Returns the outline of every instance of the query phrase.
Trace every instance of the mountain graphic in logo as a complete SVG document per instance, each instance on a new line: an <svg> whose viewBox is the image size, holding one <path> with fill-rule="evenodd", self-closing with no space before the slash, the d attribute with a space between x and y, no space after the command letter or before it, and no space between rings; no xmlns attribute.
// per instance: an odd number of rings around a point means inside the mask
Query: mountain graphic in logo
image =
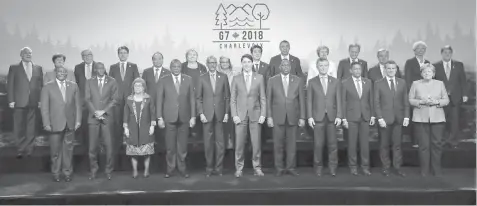
<svg viewBox="0 0 477 206"><path fill-rule="evenodd" d="M262 21L268 19L270 11L267 5L262 3L258 3L253 6L247 3L241 6L233 4L229 4L226 8L223 4L220 4L216 12L216 23L215 25L220 27L220 29L240 29L257 28L262 29Z"/></svg>

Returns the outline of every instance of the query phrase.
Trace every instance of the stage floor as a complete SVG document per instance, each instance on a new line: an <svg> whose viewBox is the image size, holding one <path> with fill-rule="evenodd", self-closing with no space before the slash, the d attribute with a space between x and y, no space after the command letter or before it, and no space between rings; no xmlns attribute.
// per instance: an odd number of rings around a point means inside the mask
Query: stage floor
<svg viewBox="0 0 477 206"><path fill-rule="evenodd" d="M93 181L88 180L87 174L77 174L71 183L62 182L58 183L52 181L51 175L47 173L29 174L5 174L0 177L0 204L7 204L475 204L475 188L476 184L475 169L444 169L444 177L428 177L424 178L419 175L419 167L403 168L408 176L404 178L393 175L385 178L380 172L380 168L373 168L371 176L352 176L347 168L338 168L337 178L330 176L325 169L322 177L314 176L311 168L299 168L300 176L296 177L287 175L275 178L273 169L268 168L264 170L266 177L254 177L250 169L244 171L244 177L238 179L233 176L233 171L226 171L223 177L213 176L207 179L201 171L194 171L188 179L177 176L165 179L161 173L152 174L148 179L141 176L136 179L131 178L131 172L121 172L113 173L113 179L109 182L102 173Z"/></svg>

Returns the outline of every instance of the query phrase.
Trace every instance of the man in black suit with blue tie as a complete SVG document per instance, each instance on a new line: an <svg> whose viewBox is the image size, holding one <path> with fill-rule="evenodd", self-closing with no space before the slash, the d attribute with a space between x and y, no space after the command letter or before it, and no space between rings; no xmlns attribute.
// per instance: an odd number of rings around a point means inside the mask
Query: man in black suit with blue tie
<svg viewBox="0 0 477 206"><path fill-rule="evenodd" d="M40 105L40 93L43 86L43 76L42 67L33 63L32 60L32 50L27 47L23 47L20 52L21 62L10 66L7 79L7 96L9 104L9 107L13 109L14 132L13 133L16 139L18 148L17 158L21 158L25 153L29 156L33 151L34 141L38 124L36 116L37 111Z"/></svg>
<svg viewBox="0 0 477 206"><path fill-rule="evenodd" d="M449 136L448 137L447 142L452 148L457 148L459 142L460 134L459 124L460 118L460 108L463 103L467 102L468 98L468 86L464 66L462 62L458 61L452 59L453 50L451 46L447 45L441 49L442 61L433 64L436 70L435 78L445 83L446 90L448 93L450 102L444 109L446 117L447 131Z"/></svg>

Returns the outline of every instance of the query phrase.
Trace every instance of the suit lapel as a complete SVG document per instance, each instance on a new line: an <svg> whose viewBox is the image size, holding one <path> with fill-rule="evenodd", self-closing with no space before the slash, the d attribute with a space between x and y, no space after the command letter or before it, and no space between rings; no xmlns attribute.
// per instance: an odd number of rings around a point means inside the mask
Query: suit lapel
<svg viewBox="0 0 477 206"><path fill-rule="evenodd" d="M279 90L281 90L284 97L287 97L287 95L285 95L285 91L283 82L283 78L282 78L281 74L277 74L279 78L278 79L279 84L280 84L279 88L282 88ZM289 86L290 88L290 83Z"/></svg>
<svg viewBox="0 0 477 206"><path fill-rule="evenodd" d="M184 92L185 92L184 90L186 89L184 85L185 85L185 78L182 73L181 78L179 90L178 96L179 95Z"/></svg>
<svg viewBox="0 0 477 206"><path fill-rule="evenodd" d="M455 62L451 60L451 70L449 76L448 81L450 81L454 75L455 71Z"/></svg>
<svg viewBox="0 0 477 206"><path fill-rule="evenodd" d="M210 72L206 73L205 79L208 84L213 92L214 90L214 89L210 79L210 73L208 73ZM216 85L217 83L217 72L216 74Z"/></svg>
<svg viewBox="0 0 477 206"><path fill-rule="evenodd" d="M355 94L358 99L360 99L359 94L356 87L354 78L353 77L349 77L351 78L350 80L352 81L349 81L349 86L351 87Z"/></svg>
<svg viewBox="0 0 477 206"><path fill-rule="evenodd" d="M27 80L29 83L30 79L28 79L28 74L27 76L26 70L23 65L23 63L21 60L20 65L21 69L22 67L21 71L22 70L21 72Z"/></svg>
<svg viewBox="0 0 477 206"><path fill-rule="evenodd" d="M56 77L54 81L53 79L54 83L53 90L54 90L54 94L57 94L60 98L61 99L63 100L63 96L62 96L60 87L59 86L57 80L56 82ZM64 104L65 102L66 104L67 99L67 92L65 92L65 99L66 101L62 101Z"/></svg>
<svg viewBox="0 0 477 206"><path fill-rule="evenodd" d="M66 85L65 98L65 102L68 103L71 98L70 98L72 95L72 88L70 83L67 82L65 83Z"/></svg>

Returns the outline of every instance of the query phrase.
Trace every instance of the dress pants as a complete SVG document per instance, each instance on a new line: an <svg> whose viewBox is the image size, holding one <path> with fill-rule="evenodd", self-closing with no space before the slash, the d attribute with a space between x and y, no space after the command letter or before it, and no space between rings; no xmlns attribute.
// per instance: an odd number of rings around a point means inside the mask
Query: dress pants
<svg viewBox="0 0 477 206"><path fill-rule="evenodd" d="M117 104L114 107L114 127L112 135L115 137L113 141L114 147L114 154L117 155L119 154L120 148L126 140L124 133L123 123L124 109L124 105L125 101L121 100L119 100Z"/></svg>
<svg viewBox="0 0 477 206"><path fill-rule="evenodd" d="M55 178L59 177L61 172L66 176L71 176L73 169L72 159L73 155L74 144L75 132L70 130L66 127L63 131L57 132L51 132L49 136L51 165L51 171Z"/></svg>
<svg viewBox="0 0 477 206"><path fill-rule="evenodd" d="M113 139L111 133L110 119L108 122L102 122L95 124L89 124L89 154L91 174L94 175L96 174L99 168L98 163L98 151L100 147L100 142L101 144L100 138L104 139L103 140L104 146L106 153L106 158L105 173L110 175L113 170Z"/></svg>
<svg viewBox="0 0 477 206"><path fill-rule="evenodd" d="M357 168L357 146L359 141L360 154L361 160L361 169L369 169L369 152L370 154L369 147L369 122L362 120L357 122L348 122L349 129L348 134L348 146L347 150L348 154L348 161L349 167L353 169Z"/></svg>
<svg viewBox="0 0 477 206"><path fill-rule="evenodd" d="M25 154L30 155L33 151L35 137L37 129L38 120L36 115L38 111L38 107L24 107L20 108L14 108L13 114L14 124L14 136L15 136L19 154Z"/></svg>
<svg viewBox="0 0 477 206"><path fill-rule="evenodd" d="M235 159L235 163L236 171L242 171L244 166L244 148L246 144L247 140L247 130L249 130L251 139L252 147L252 162L254 170L261 170L261 125L256 121L250 121L248 114L240 123L236 125L236 142Z"/></svg>
<svg viewBox="0 0 477 206"><path fill-rule="evenodd" d="M85 106L82 111L82 121L81 125L75 132L75 138L80 139L81 139L81 144L84 146L88 146L89 144L89 126L88 121L89 115L88 117L89 112L87 108ZM85 155L89 155L89 151L87 149Z"/></svg>
<svg viewBox="0 0 477 206"><path fill-rule="evenodd" d="M437 123L425 123L415 122L417 132L416 136L418 137L419 143L419 156L421 168L421 173L427 175L430 171L431 167L435 175L441 175L441 168L442 146L442 134L444 130L445 126L445 122Z"/></svg>
<svg viewBox="0 0 477 206"><path fill-rule="evenodd" d="M209 172L215 171L222 174L223 168L223 161L225 150L225 141L223 127L223 119L217 119L215 115L214 115L212 120L208 120L208 122L203 124L203 129L204 147L206 163L206 171ZM215 154L215 167L214 164L214 152Z"/></svg>
<svg viewBox="0 0 477 206"><path fill-rule="evenodd" d="M388 169L391 167L390 152L390 145L392 145L392 153L393 158L392 162L394 169L400 169L402 162L403 158L401 146L402 140L402 123L396 121L392 124L387 124L385 128L378 127L380 135L380 158L384 169Z"/></svg>
<svg viewBox="0 0 477 206"><path fill-rule="evenodd" d="M323 149L326 141L327 148L328 154L328 167L333 169L337 168L338 162L338 155L337 153L338 149L337 144L336 127L333 121L328 120L326 113L322 121L315 121L314 132L314 165L315 169L323 167Z"/></svg>
<svg viewBox="0 0 477 206"><path fill-rule="evenodd" d="M459 129L460 123L459 125L460 119L460 104L455 104L451 102L444 108L444 109L446 121L446 136L445 141L450 144L454 146L457 146L460 140L460 127Z"/></svg>
<svg viewBox="0 0 477 206"><path fill-rule="evenodd" d="M176 122L165 122L165 134L166 152L167 170L167 174L171 174L175 169L176 165L180 173L185 174L186 172L186 164L185 160L187 155L187 147L189 132L190 131L189 126L189 122Z"/></svg>
<svg viewBox="0 0 477 206"><path fill-rule="evenodd" d="M285 124L281 125L275 124L273 128L272 127L273 132L274 154L274 159L275 167L277 171L290 170L294 170L296 166L296 145L297 125L289 125L287 119L285 119ZM284 167L284 158L286 163L286 167ZM285 151L286 153L286 159L285 156Z"/></svg>
<svg viewBox="0 0 477 206"><path fill-rule="evenodd" d="M229 122L225 123L224 128L225 141L226 149L234 149L235 147L235 125L233 121L233 118L230 118L231 117L231 113L229 111L229 117L228 121Z"/></svg>

